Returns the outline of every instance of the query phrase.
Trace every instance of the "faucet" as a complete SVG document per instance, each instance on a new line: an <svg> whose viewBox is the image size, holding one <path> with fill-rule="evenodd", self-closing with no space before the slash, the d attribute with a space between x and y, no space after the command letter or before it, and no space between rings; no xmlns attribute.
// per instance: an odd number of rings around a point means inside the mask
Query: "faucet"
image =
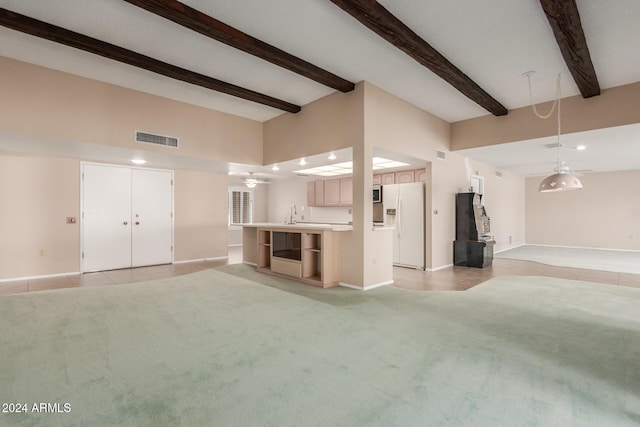
<svg viewBox="0 0 640 427"><path fill-rule="evenodd" d="M297 215L297 209L295 204L292 204L290 210L290 215L289 224L295 224L296 222L295 215Z"/></svg>

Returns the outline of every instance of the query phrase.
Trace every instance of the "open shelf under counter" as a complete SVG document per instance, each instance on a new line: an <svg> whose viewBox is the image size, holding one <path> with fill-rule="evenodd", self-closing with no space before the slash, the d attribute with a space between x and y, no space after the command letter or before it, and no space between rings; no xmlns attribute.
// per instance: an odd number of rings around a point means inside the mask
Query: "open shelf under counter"
<svg viewBox="0 0 640 427"><path fill-rule="evenodd" d="M316 226L304 224L278 225L267 227L263 224L257 228L254 244L257 249L257 271L282 277L290 278L308 284L321 287L327 287L336 286L340 280L339 256L341 231L351 231L351 227L331 225L320 225Z"/></svg>

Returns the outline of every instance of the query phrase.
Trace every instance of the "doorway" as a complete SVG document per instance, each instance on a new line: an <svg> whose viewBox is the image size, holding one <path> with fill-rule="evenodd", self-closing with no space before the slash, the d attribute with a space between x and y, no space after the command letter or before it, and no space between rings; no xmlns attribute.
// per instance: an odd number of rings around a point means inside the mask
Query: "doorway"
<svg viewBox="0 0 640 427"><path fill-rule="evenodd" d="M107 270L172 263L173 251L173 171L133 168L109 165L83 163L82 168L81 212L82 230L82 253L81 268L83 272Z"/></svg>

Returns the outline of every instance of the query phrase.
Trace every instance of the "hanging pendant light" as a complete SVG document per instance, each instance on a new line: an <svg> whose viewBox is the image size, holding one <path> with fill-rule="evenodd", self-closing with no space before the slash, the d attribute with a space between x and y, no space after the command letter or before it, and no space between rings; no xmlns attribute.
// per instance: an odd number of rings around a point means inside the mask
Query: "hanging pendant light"
<svg viewBox="0 0 640 427"><path fill-rule="evenodd" d="M562 171L544 178L541 182L538 188L538 192L554 192L574 190L582 189L583 187L579 179L574 175L568 171Z"/></svg>
<svg viewBox="0 0 640 427"><path fill-rule="evenodd" d="M533 111L536 116L543 119L549 118L557 106L557 165L555 169L555 173L543 179L539 185L538 192L558 192L563 191L578 190L583 188L582 184L578 178L574 175L561 159L561 149L562 145L560 141L561 133L561 95L560 74L558 74L557 81L557 96L551 109L547 115L543 115L539 114L533 101L530 78L534 72L530 71L524 74L528 77L530 97Z"/></svg>

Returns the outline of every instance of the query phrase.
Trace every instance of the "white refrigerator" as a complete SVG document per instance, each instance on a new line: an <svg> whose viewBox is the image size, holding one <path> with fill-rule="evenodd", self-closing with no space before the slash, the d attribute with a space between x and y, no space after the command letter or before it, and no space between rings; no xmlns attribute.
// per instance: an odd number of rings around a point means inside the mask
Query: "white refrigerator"
<svg viewBox="0 0 640 427"><path fill-rule="evenodd" d="M382 198L385 226L394 226L393 237L393 265L416 268L424 270L425 266L424 253L425 221L424 182L386 185L382 186Z"/></svg>

